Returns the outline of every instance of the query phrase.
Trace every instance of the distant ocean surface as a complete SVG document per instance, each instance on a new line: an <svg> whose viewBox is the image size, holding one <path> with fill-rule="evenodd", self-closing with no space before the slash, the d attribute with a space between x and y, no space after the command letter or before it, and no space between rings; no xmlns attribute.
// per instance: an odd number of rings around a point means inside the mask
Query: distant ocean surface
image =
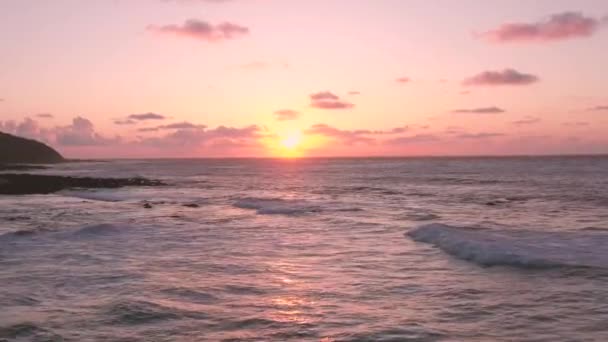
<svg viewBox="0 0 608 342"><path fill-rule="evenodd" d="M50 195L0 196L0 341L361 341L608 341L608 157L516 157L510 158L374 158L333 159L129 160L62 164L36 173L104 177L140 176L164 180L169 186L107 190L69 190Z"/></svg>

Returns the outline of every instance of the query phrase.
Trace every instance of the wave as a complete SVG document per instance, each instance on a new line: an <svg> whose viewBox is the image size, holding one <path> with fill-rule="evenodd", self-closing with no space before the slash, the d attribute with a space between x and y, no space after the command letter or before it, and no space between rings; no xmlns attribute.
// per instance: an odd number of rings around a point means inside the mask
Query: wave
<svg viewBox="0 0 608 342"><path fill-rule="evenodd" d="M396 195L402 195L402 192L397 190L379 187L365 186L348 186L344 187L336 186L330 186L324 188L321 190L314 191L314 193L320 194L337 195L350 194L354 194L363 193L368 194L389 195L387 196Z"/></svg>
<svg viewBox="0 0 608 342"><path fill-rule="evenodd" d="M106 314L113 324L126 325L134 325L154 323L159 321L176 320L185 318L198 319L204 319L208 316L202 312L190 311L184 310L169 306L141 300L130 300L115 303L108 307Z"/></svg>
<svg viewBox="0 0 608 342"><path fill-rule="evenodd" d="M0 234L0 240L5 239L9 239L22 238L31 237L38 234L47 232L51 232L53 230L40 228L38 229L23 229L9 232L2 234Z"/></svg>
<svg viewBox="0 0 608 342"><path fill-rule="evenodd" d="M60 192L61 195L69 197L73 197L88 200L100 201L105 202L118 202L125 201L131 199L124 191L120 192L113 190L78 190L69 190Z"/></svg>
<svg viewBox="0 0 608 342"><path fill-rule="evenodd" d="M546 232L515 230L502 230L480 229L457 227L440 224L428 224L405 233L415 241L433 244L452 256L486 266L510 266L528 268L574 267L599 268L608 268L608 251L605 247L608 243L608 234L603 234L584 232Z"/></svg>
<svg viewBox="0 0 608 342"><path fill-rule="evenodd" d="M53 332L34 323L28 322L24 322L6 326L0 326L0 339L4 340L5 339L14 339L20 341L24 340L31 341L61 341L64 339Z"/></svg>
<svg viewBox="0 0 608 342"><path fill-rule="evenodd" d="M92 236L109 235L119 233L123 231L129 227L111 224L97 224L95 225L91 225L83 227L77 230L73 235L80 236Z"/></svg>
<svg viewBox="0 0 608 342"><path fill-rule="evenodd" d="M404 215L404 218L408 220L415 221L430 221L439 219L440 217L439 215L431 213L427 213L421 212L423 213L409 213Z"/></svg>
<svg viewBox="0 0 608 342"><path fill-rule="evenodd" d="M318 212L322 211L320 207L303 200L297 200L274 198L263 198L247 197L236 200L233 205L238 208L255 210L257 214L266 215L298 215Z"/></svg>

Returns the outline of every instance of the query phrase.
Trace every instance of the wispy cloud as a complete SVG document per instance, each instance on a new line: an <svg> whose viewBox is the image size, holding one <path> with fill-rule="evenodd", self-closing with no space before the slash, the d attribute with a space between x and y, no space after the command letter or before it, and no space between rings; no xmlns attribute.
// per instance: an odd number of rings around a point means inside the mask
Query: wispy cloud
<svg viewBox="0 0 608 342"><path fill-rule="evenodd" d="M178 129L170 132L165 135L146 138L141 139L138 143L159 148L168 148L185 146L194 147L202 146L218 148L228 148L247 146L253 145L262 135L258 126L253 125L240 128L236 127L219 126L213 129L206 129L204 125L199 125L199 127L194 127L190 129Z"/></svg>
<svg viewBox="0 0 608 342"><path fill-rule="evenodd" d="M327 91L321 91L323 92L314 93L310 95L311 102L311 106L316 108L323 109L333 110L348 109L353 108L355 105L349 102L344 101L340 99L340 97L331 92Z"/></svg>
<svg viewBox="0 0 608 342"><path fill-rule="evenodd" d="M608 105L600 105L602 106L597 106L589 108L589 111L608 111Z"/></svg>
<svg viewBox="0 0 608 342"><path fill-rule="evenodd" d="M362 94L360 93L362 92L358 91L352 90L354 91L350 91L349 90L348 95L352 95L354 96Z"/></svg>
<svg viewBox="0 0 608 342"><path fill-rule="evenodd" d="M522 119L515 121L512 122L512 124L520 126L526 125L530 125L535 124L540 122L541 120L540 118L528 116Z"/></svg>
<svg viewBox="0 0 608 342"><path fill-rule="evenodd" d="M310 95L311 100L315 101L326 100L339 100L339 97L331 92L327 91L321 91L323 92L314 93Z"/></svg>
<svg viewBox="0 0 608 342"><path fill-rule="evenodd" d="M138 129L138 131L143 132L152 132L162 130L176 130L181 129L185 130L190 129L205 129L206 125L196 124L189 122L183 121L185 122L181 122L164 125L161 125L153 127L146 127Z"/></svg>
<svg viewBox="0 0 608 342"><path fill-rule="evenodd" d="M123 120L114 120L114 124L117 125L133 125L137 124L137 121L130 119L127 119Z"/></svg>
<svg viewBox="0 0 608 342"><path fill-rule="evenodd" d="M501 43L516 42L545 42L587 37L593 35L600 28L601 20L586 16L579 12L564 12L552 15L543 21L524 23L505 23L497 28L483 33L481 36L485 39L491 42Z"/></svg>
<svg viewBox="0 0 608 342"><path fill-rule="evenodd" d="M469 86L490 86L513 85L528 85L539 81L538 77L534 75L520 72L514 69L508 68L501 71L485 71L464 80L462 85Z"/></svg>
<svg viewBox="0 0 608 342"><path fill-rule="evenodd" d="M590 123L589 122L585 122L580 121L576 122L566 122L562 123L563 126L572 127L585 127L590 125Z"/></svg>
<svg viewBox="0 0 608 342"><path fill-rule="evenodd" d="M54 116L52 114L48 113L40 113L35 115L37 116L35 117L44 118L53 118Z"/></svg>
<svg viewBox="0 0 608 342"><path fill-rule="evenodd" d="M463 113L482 114L496 114L505 112L505 110L501 108L494 106L490 106L492 107L483 107L467 109L457 109L450 111L453 113Z"/></svg>
<svg viewBox="0 0 608 342"><path fill-rule="evenodd" d="M389 139L385 141L386 144L399 145L406 145L423 143L436 142L441 140L441 137L431 134L419 134L411 136L405 136Z"/></svg>
<svg viewBox="0 0 608 342"><path fill-rule="evenodd" d="M225 22L215 25L208 23L208 22L196 19L190 19L185 21L182 25L172 25L158 26L152 25L148 27L148 30L157 33L190 38L210 42L216 42L234 39L248 35L250 32L249 28L229 22Z"/></svg>
<svg viewBox="0 0 608 342"><path fill-rule="evenodd" d="M324 124L316 124L305 131L306 134L315 135L319 135L334 139L346 145L367 144L371 145L377 142L376 138L380 138L380 136L391 136L402 134L407 132L410 130L409 126L404 126L396 127L384 130L372 130L366 129L348 130L340 129Z"/></svg>
<svg viewBox="0 0 608 342"><path fill-rule="evenodd" d="M279 110L274 113L275 116L278 121L283 121L294 120L298 119L300 114L298 111L287 109L282 109L284 110Z"/></svg>
<svg viewBox="0 0 608 342"><path fill-rule="evenodd" d="M317 124L313 126L304 132L307 134L312 135L319 135L332 138L338 140L343 143L347 145L364 144L371 144L375 143L375 139L367 137L365 133L361 131L357 131L343 130L323 124Z"/></svg>
<svg viewBox="0 0 608 342"><path fill-rule="evenodd" d="M404 83L408 83L412 80L408 77L400 77L395 80L397 83L406 84Z"/></svg>
<svg viewBox="0 0 608 342"><path fill-rule="evenodd" d="M488 133L482 132L484 133L464 133L457 136L457 138L464 139L476 139L474 140L481 139L486 139L499 137L503 137L506 135L502 133Z"/></svg>
<svg viewBox="0 0 608 342"><path fill-rule="evenodd" d="M160 114L149 112L148 113L138 114L132 114L128 116L128 119L141 121L150 120L163 120L167 118L166 116Z"/></svg>

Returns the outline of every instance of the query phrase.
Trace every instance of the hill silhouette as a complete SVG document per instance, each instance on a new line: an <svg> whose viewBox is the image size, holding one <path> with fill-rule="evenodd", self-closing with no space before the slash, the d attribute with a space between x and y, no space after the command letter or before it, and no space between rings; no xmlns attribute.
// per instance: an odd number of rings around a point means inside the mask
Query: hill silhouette
<svg viewBox="0 0 608 342"><path fill-rule="evenodd" d="M0 164L19 164L54 163L63 162L64 158L57 151L43 143L35 140L24 138L1 132L0 133Z"/></svg>

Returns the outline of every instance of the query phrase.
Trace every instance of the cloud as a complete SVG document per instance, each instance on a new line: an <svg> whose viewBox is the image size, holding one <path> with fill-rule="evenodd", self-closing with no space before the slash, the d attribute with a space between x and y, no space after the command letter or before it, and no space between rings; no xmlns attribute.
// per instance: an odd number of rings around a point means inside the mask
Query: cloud
<svg viewBox="0 0 608 342"><path fill-rule="evenodd" d="M508 68L501 71L485 71L464 80L462 85L469 86L489 86L512 85L528 85L539 81L539 78L535 75L523 73L513 69Z"/></svg>
<svg viewBox="0 0 608 342"><path fill-rule="evenodd" d="M436 142L441 140L441 138L435 135L431 134L418 134L418 135L398 137L386 140L384 143L394 145L403 145L416 144L421 143Z"/></svg>
<svg viewBox="0 0 608 342"><path fill-rule="evenodd" d="M401 127L397 127L387 130L356 130L352 132L359 134L372 135L391 135L404 133L410 130L409 126L403 126Z"/></svg>
<svg viewBox="0 0 608 342"><path fill-rule="evenodd" d="M608 105L603 105L601 106L597 106L590 108L589 107L589 111L608 111Z"/></svg>
<svg viewBox="0 0 608 342"><path fill-rule="evenodd" d="M119 125L133 125L138 123L134 120L130 119L125 119L127 120L114 120L114 124Z"/></svg>
<svg viewBox="0 0 608 342"><path fill-rule="evenodd" d="M328 100L339 100L339 97L336 95L328 91L321 91L323 92L314 93L310 95L311 100L315 101Z"/></svg>
<svg viewBox="0 0 608 342"><path fill-rule="evenodd" d="M323 109L333 110L336 109L349 109L354 107L354 104L343 101L315 101L310 105L316 108Z"/></svg>
<svg viewBox="0 0 608 342"><path fill-rule="evenodd" d="M505 112L505 110L501 108L494 106L490 107L483 107L468 109L460 109L452 110L452 113L464 113L483 114L494 114L501 113Z"/></svg>
<svg viewBox="0 0 608 342"><path fill-rule="evenodd" d="M178 129L163 136L144 138L139 141L139 143L160 148L165 148L186 146L193 147L203 146L221 148L251 146L255 145L255 142L263 136L259 127L255 125L248 126L240 128L221 126L211 129L207 129L203 124L189 129Z"/></svg>
<svg viewBox="0 0 608 342"><path fill-rule="evenodd" d="M135 120L143 121L146 120L163 120L167 118L163 115L159 114L150 112L146 113L140 114L132 114L128 116L128 119Z"/></svg>
<svg viewBox="0 0 608 342"><path fill-rule="evenodd" d="M55 128L56 142L61 145L72 146L82 146L105 145L120 143L120 138L107 138L95 132L92 122L85 118L77 117L72 120L71 125Z"/></svg>
<svg viewBox="0 0 608 342"><path fill-rule="evenodd" d="M352 90L354 91L350 91L349 90L348 95L357 96L355 95L360 95L361 93L362 92L358 91Z"/></svg>
<svg viewBox="0 0 608 342"><path fill-rule="evenodd" d="M566 122L562 123L563 126L572 127L583 127L588 126L591 124L588 122L582 122L578 121L580 122Z"/></svg>
<svg viewBox="0 0 608 342"><path fill-rule="evenodd" d="M377 140L370 136L391 135L403 134L409 130L408 126L397 127L386 130L369 130L365 129L353 130L343 130L324 124L316 124L305 131L306 134L319 135L335 139L347 145L364 144L374 144Z"/></svg>
<svg viewBox="0 0 608 342"><path fill-rule="evenodd" d="M542 120L540 118L528 116L520 120L514 121L513 120L512 124L517 125L529 125L538 123Z"/></svg>
<svg viewBox="0 0 608 342"><path fill-rule="evenodd" d="M142 128L138 129L138 131L143 132L149 132L163 130L168 130L179 129L183 130L192 129L205 129L206 127L205 125L197 124L192 123L184 121L185 122L171 123L173 124L162 125L154 127L150 127Z"/></svg>
<svg viewBox="0 0 608 342"><path fill-rule="evenodd" d="M396 82L404 84L404 83L408 83L412 80L408 77L400 77L395 80Z"/></svg>
<svg viewBox="0 0 608 342"><path fill-rule="evenodd" d="M249 28L228 22L224 22L217 25L214 25L204 21L196 19L188 19L181 25L149 26L148 30L157 33L189 38L210 42L217 42L239 38L248 35L250 32Z"/></svg>
<svg viewBox="0 0 608 342"><path fill-rule="evenodd" d="M314 93L310 95L311 102L311 106L316 108L323 109L332 110L349 109L354 107L355 105L351 103L341 100L340 97L328 91L321 91L323 92Z"/></svg>
<svg viewBox="0 0 608 342"><path fill-rule="evenodd" d="M579 12L565 12L552 15L543 21L528 23L506 23L493 30L482 33L481 37L491 42L497 43L520 42L545 42L588 37L594 34L599 28L601 23L599 19L588 17Z"/></svg>
<svg viewBox="0 0 608 342"><path fill-rule="evenodd" d="M275 116L278 121L283 121L294 120L298 118L300 114L298 111L296 111L288 109L282 109L284 110L279 110L274 113Z"/></svg>
<svg viewBox="0 0 608 342"><path fill-rule="evenodd" d="M505 134L501 133L465 133L458 135L457 138L464 139L486 139L505 136Z"/></svg>
<svg viewBox="0 0 608 342"><path fill-rule="evenodd" d="M305 134L316 135L320 135L338 140L347 145L364 144L371 144L375 143L375 139L365 136L367 133L364 131L355 131L343 130L332 127L325 124L315 124L307 130L306 129Z"/></svg>
<svg viewBox="0 0 608 342"><path fill-rule="evenodd" d="M54 116L52 114L48 113L40 113L35 115L37 116L35 117L44 118L53 118Z"/></svg>

